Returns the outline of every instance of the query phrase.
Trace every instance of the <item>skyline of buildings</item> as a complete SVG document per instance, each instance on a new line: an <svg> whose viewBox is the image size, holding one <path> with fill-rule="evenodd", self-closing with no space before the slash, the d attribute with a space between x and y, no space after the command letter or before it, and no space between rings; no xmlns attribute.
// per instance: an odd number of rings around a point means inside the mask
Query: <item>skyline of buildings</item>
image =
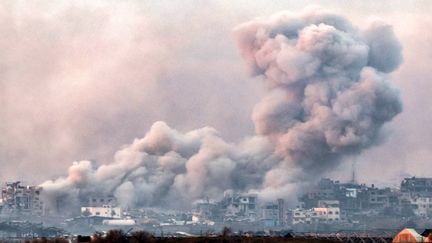
<svg viewBox="0 0 432 243"><path fill-rule="evenodd" d="M283 198L273 201L262 201L256 193L242 193L229 190L225 192L221 200L205 198L194 203L194 209L185 211L179 210L165 210L154 207L145 207L127 208L121 207L114 196L94 196L90 195L74 211L57 214L44 209L43 195L43 188L29 185L23 185L19 182L6 182L2 188L0 220L24 219L36 222L49 222L63 225L67 228L79 232L93 229L133 226L156 230L161 227L167 232L186 228L191 231L215 228L219 229L224 225L229 225L237 230L258 229L324 230L339 229L354 229L364 224L366 218L376 218L376 222L389 226L395 222L406 223L408 219L413 218L432 221L432 178L419 178L413 177L402 180L400 189L378 188L374 185L359 184L352 180L344 183L326 178L321 179L317 184L298 198L299 204L295 207L287 206Z"/></svg>

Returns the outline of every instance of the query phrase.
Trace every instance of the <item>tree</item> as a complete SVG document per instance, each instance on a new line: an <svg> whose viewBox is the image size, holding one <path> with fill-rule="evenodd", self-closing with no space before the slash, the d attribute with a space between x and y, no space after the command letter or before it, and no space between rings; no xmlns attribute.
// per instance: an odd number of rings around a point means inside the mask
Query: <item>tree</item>
<svg viewBox="0 0 432 243"><path fill-rule="evenodd" d="M137 232L133 232L130 238L130 242L133 243L141 243L143 242L148 243L152 243L156 241L153 235L148 232L144 231L135 231Z"/></svg>
<svg viewBox="0 0 432 243"><path fill-rule="evenodd" d="M121 230L109 230L107 234L104 242L109 243L127 243L129 242L127 238L125 233Z"/></svg>

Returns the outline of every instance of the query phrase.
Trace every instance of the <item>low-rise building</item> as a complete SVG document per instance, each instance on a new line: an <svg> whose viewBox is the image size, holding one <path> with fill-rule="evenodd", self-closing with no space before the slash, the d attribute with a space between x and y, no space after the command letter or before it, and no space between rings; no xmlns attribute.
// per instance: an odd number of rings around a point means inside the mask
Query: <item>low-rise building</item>
<svg viewBox="0 0 432 243"><path fill-rule="evenodd" d="M122 211L120 207L114 207L110 205L104 205L101 207L81 207L81 212L82 216L84 216L91 217L89 216L98 217L109 218L118 219L122 218Z"/></svg>

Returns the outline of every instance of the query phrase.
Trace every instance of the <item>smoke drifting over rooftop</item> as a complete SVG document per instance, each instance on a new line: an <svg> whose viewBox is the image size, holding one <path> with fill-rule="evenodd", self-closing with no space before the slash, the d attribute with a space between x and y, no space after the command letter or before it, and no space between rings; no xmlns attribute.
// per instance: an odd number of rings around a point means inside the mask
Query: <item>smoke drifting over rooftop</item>
<svg viewBox="0 0 432 243"><path fill-rule="evenodd" d="M317 8L309 8L299 13L281 12L267 18L256 19L236 27L234 33L240 52L252 74L262 77L267 86L267 94L254 108L252 117L256 130L256 136L244 138L240 144L231 144L224 141L215 129L206 127L183 134L170 127L165 122L156 122L145 136L124 147L115 154L113 161L96 168L90 161L77 161L69 169L68 176L43 183L46 195L54 203L56 198L65 198L71 202L85 199L90 194L113 194L123 206L187 206L194 200L205 197L219 197L225 190L256 191L264 198L289 197L301 183L305 183L304 176L315 176L336 166L343 157L358 153L375 144L380 134L380 128L398 114L402 109L399 93L391 84L389 73L396 69L401 62L401 46L394 34L390 25L378 20L371 22L365 30L357 29L343 16Z"/></svg>

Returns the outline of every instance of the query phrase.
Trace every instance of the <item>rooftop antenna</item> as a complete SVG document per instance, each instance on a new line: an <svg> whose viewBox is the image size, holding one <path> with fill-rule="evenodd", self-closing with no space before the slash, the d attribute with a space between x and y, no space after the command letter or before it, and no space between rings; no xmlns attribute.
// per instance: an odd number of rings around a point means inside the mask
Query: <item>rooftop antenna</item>
<svg viewBox="0 0 432 243"><path fill-rule="evenodd" d="M354 158L354 161L353 159L351 166L352 164L352 169L351 182L350 180L351 184L357 184L356 175L355 165L356 163L356 158Z"/></svg>

